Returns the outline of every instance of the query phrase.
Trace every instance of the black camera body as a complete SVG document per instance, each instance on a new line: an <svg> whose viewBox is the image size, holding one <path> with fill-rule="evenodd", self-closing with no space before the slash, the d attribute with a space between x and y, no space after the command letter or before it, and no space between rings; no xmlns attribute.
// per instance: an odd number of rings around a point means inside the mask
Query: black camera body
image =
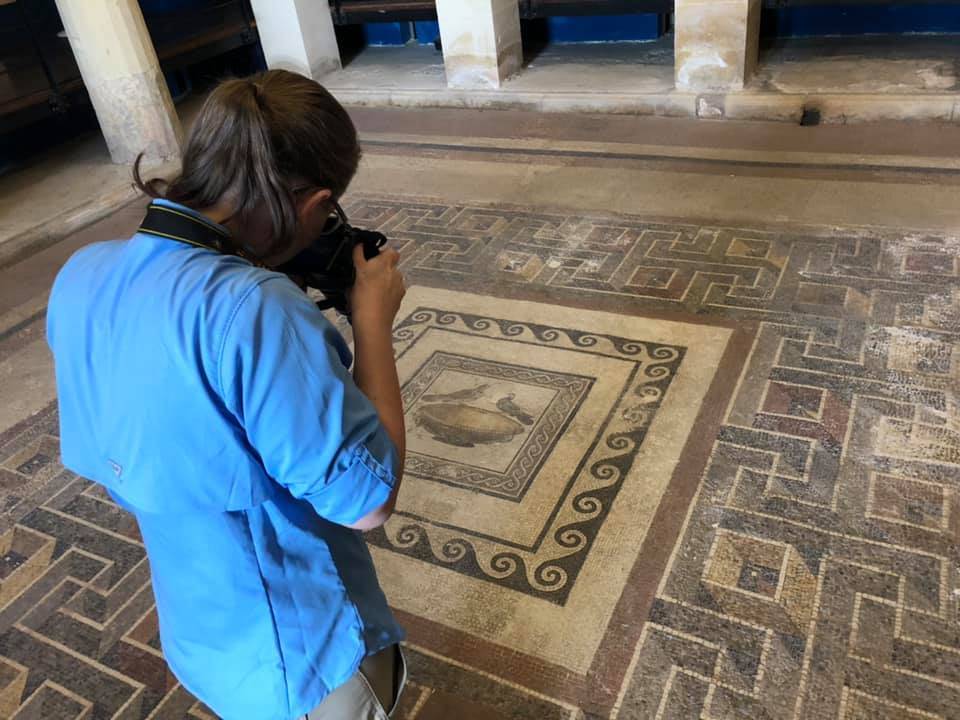
<svg viewBox="0 0 960 720"><path fill-rule="evenodd" d="M355 283L356 273L353 258L354 247L362 245L365 258L369 260L377 256L388 240L382 233L355 228L344 221L338 224L334 230L325 233L310 246L286 263L274 269L306 283L307 287L320 291L326 300L317 304L322 309L333 308L345 315L349 315L348 293Z"/></svg>

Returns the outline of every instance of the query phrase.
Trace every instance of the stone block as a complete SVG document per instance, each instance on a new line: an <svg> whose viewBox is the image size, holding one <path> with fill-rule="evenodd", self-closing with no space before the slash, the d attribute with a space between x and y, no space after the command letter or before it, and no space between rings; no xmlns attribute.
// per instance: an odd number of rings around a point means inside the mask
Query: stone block
<svg viewBox="0 0 960 720"><path fill-rule="evenodd" d="M676 0L676 31L675 62L676 84L679 89L695 91L719 91L740 90L755 70L758 56L760 7L760 0Z"/></svg>
<svg viewBox="0 0 960 720"><path fill-rule="evenodd" d="M252 0L251 4L256 18L261 43L268 67L289 70L316 79L341 68L341 61L332 19L327 3L314 2L310 0Z"/></svg>
<svg viewBox="0 0 960 720"><path fill-rule="evenodd" d="M113 161L119 164L131 163L142 152L151 160L167 160L179 157L182 141L182 129L137 0L57 0L58 10Z"/></svg>
<svg viewBox="0 0 960 720"><path fill-rule="evenodd" d="M522 48L518 4L513 0L438 0L437 7L448 86L462 88L497 88L522 66Z"/></svg>

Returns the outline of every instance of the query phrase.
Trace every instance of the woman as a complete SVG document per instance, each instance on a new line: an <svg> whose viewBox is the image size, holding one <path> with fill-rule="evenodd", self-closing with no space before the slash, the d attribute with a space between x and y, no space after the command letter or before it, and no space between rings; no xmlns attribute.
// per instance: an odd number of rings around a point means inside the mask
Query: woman
<svg viewBox="0 0 960 720"><path fill-rule="evenodd" d="M57 277L49 305L48 338L56 361L64 465L106 487L117 501L136 516L150 561L164 655L183 685L225 719L258 720L387 718L406 678L398 645L403 633L390 613L360 531L381 526L391 514L399 488L405 450L403 414L390 330L405 290L396 252L389 249L369 261L355 252L357 278L350 297L356 356L350 376L351 356L342 338L292 280L267 268L279 267L317 239L356 171L360 154L355 128L344 109L318 83L286 71L272 71L223 83L208 98L188 137L181 174L170 182L135 180L154 199L147 214L175 223L162 231L147 223L130 239L92 245L75 254Z"/></svg>

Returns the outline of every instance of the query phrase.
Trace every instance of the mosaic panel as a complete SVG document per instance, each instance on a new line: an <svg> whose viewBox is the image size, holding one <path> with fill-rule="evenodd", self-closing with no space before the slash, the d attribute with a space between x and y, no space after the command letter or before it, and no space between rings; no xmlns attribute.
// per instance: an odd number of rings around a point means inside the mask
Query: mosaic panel
<svg viewBox="0 0 960 720"><path fill-rule="evenodd" d="M513 438L478 464L461 435L429 416L413 452L459 468L481 468L485 482L447 482L433 467L411 475L399 515L372 545L409 636L415 681L402 713L420 718L466 716L465 707L479 707L490 718L886 718L960 718L960 667L958 486L960 482L960 239L944 234L853 228L735 227L390 198L356 197L347 208L354 223L384 230L401 248L411 282L507 299L493 311L481 301L420 302L424 320L406 324L405 381L438 373L421 395L443 396L488 385L475 399L420 402L420 406L464 403L522 425L496 424ZM53 407L0 435L0 718L210 718L168 672L159 649L146 561L131 520L96 489L59 467ZM483 535L531 548L552 506L536 494L550 488L552 458L585 455L575 423L586 417L596 440L595 401L612 408L624 358L609 357L611 372L551 361L548 352L572 352L570 331L685 349L664 398L649 418L643 402L612 415L612 422L650 423L610 512L651 520L644 534L605 518L560 602L535 587L525 566L519 587L478 566L467 571L442 550L446 539L475 542ZM642 505L648 478L671 475L650 463L663 452L658 428L673 425L684 442L683 482ZM672 423L678 382L700 363L700 383L723 387L693 424ZM538 432L545 449L507 491L482 484L510 473ZM533 351L502 353L477 347L511 341L501 329L519 321ZM735 331L728 358L699 359L717 327ZM415 553L394 544L408 525L427 542ZM697 328L682 339L655 336L660 321ZM549 306L533 319L518 317L521 300ZM617 327L600 332L589 312L617 316ZM465 346L430 342L455 325ZM533 326L563 330L555 339L536 337ZM434 490L431 506L415 492L417 486ZM7 354L20 335L1 336ZM541 374L537 380L515 376L517 369ZM502 567L520 579L520 564Z"/></svg>

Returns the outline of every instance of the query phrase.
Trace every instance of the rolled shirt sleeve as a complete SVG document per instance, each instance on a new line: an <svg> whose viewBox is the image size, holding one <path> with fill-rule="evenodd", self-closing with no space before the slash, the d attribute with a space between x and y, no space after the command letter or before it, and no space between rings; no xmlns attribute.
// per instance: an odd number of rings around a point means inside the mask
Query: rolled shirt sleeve
<svg viewBox="0 0 960 720"><path fill-rule="evenodd" d="M399 461L396 447L386 432L373 405L357 387L348 369L352 358L341 336L309 299L291 282L278 274L257 285L242 298L223 335L218 364L221 396L270 476L297 497L309 501L321 517L340 525L352 525L387 502L397 479Z"/></svg>

